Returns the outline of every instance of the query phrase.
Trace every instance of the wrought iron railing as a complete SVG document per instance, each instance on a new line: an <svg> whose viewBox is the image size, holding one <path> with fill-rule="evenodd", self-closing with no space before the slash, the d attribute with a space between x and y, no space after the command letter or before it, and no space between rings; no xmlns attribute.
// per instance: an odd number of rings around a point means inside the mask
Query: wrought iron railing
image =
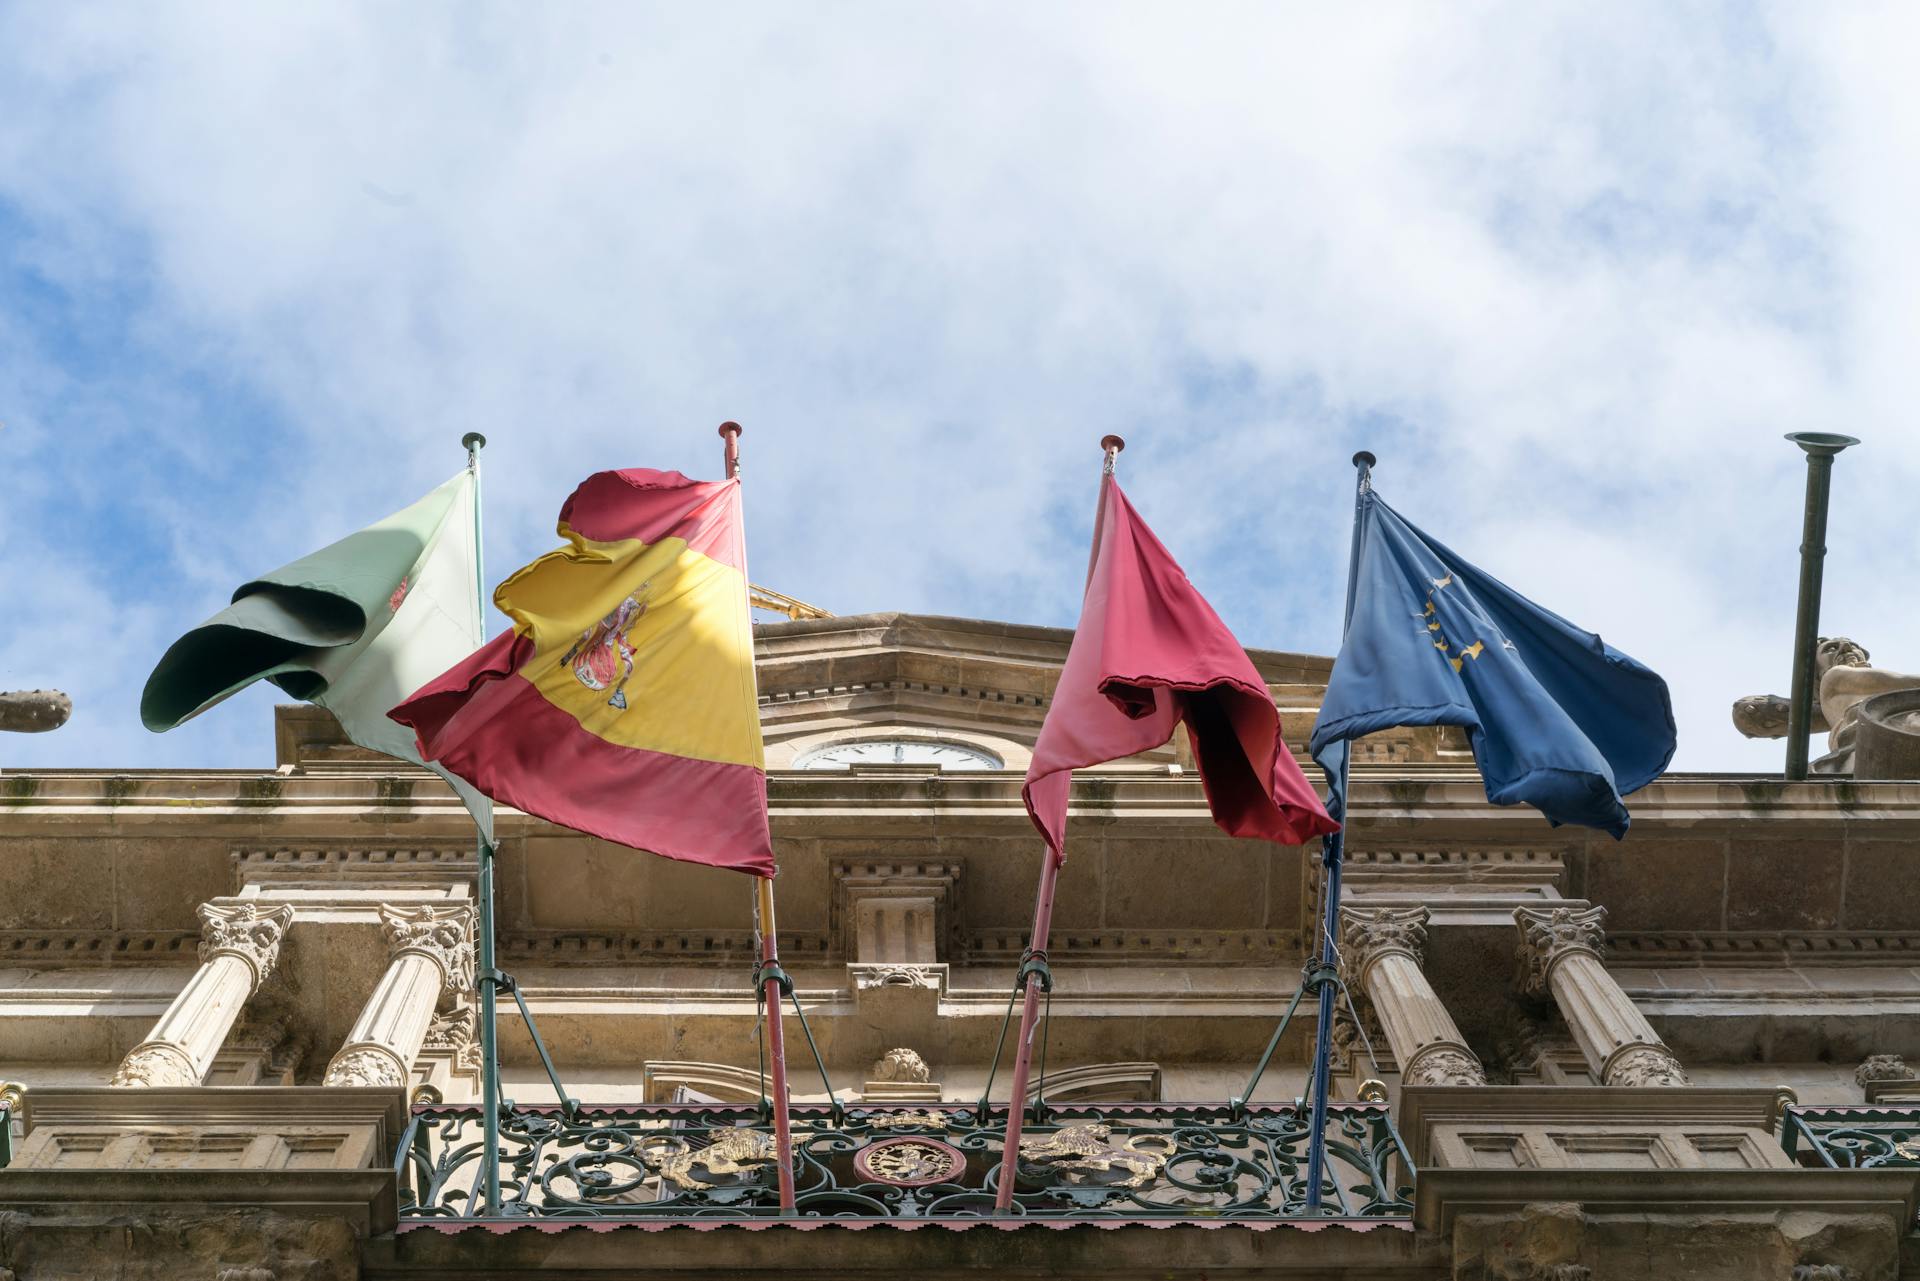
<svg viewBox="0 0 1920 1281"><path fill-rule="evenodd" d="M1043 1122L1025 1127L1012 1215L1049 1220L1280 1219L1306 1217L1307 1114L1291 1106L1163 1105L1049 1106ZM543 1219L771 1218L779 1216L772 1125L752 1106L674 1105L584 1109L569 1118L556 1108L516 1108L501 1125L501 1217ZM797 1215L811 1219L991 1218L1002 1154L1003 1108L983 1118L964 1105L897 1106L797 1107L792 1116ZM430 1104L416 1107L396 1161L403 1221L485 1219L481 1114L475 1106ZM1383 1104L1343 1104L1330 1109L1321 1217L1383 1219L1411 1216L1414 1168Z"/></svg>
<svg viewBox="0 0 1920 1281"><path fill-rule="evenodd" d="M1867 1105L1861 1106L1790 1106L1783 1111L1781 1142L1787 1153L1797 1164L1808 1168L1851 1169L1920 1167L1920 1107Z"/></svg>

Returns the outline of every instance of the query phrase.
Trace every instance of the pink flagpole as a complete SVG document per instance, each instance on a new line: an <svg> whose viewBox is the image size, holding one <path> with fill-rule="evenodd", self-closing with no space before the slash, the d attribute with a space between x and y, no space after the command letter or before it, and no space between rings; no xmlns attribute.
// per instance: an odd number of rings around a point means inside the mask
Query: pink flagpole
<svg viewBox="0 0 1920 1281"><path fill-rule="evenodd" d="M782 1018L783 989L778 964L777 935L772 878L761 878L756 887L755 915L759 936L760 969L763 973L772 972L761 985L767 1014L768 1056L771 1062L772 1089L780 1210L792 1214L796 1206L791 1131L790 1102ZM729 421L717 429L724 442L725 478L737 479L740 473L738 440L743 430L739 424Z"/></svg>
<svg viewBox="0 0 1920 1281"><path fill-rule="evenodd" d="M1025 1115L1034 1033L1041 992L1030 976L1025 983L1020 1032L1017 1044L1000 1173L995 1197L996 1213L1010 1210L1017 1179L1018 1148ZM1050 849L1043 849L1043 859L1028 955L1045 959L1048 947L1059 863ZM1110 434L1101 440L1104 457L1095 528L1087 575L1090 583L1104 530L1107 495L1118 453L1124 448L1123 438Z"/></svg>

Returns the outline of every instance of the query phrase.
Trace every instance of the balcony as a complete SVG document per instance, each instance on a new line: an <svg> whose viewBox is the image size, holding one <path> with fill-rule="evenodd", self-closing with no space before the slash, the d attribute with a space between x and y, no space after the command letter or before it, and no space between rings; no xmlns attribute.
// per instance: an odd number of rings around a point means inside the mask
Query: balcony
<svg viewBox="0 0 1920 1281"><path fill-rule="evenodd" d="M1870 1104L1858 1106L1794 1106L1786 1108L1782 1119L1781 1142L1790 1159L1801 1167L1817 1169L1877 1169L1920 1168L1920 1108L1910 1104L1882 1105Z"/></svg>
<svg viewBox="0 0 1920 1281"><path fill-rule="evenodd" d="M1193 1221L1408 1221L1412 1214L1414 1169L1384 1104L1335 1104L1329 1115L1322 1206L1311 1214L1305 1206L1308 1117L1292 1105L1251 1105L1238 1115L1225 1105L1116 1104L1101 1106L1049 1106L1039 1123L1025 1126L1012 1217L1058 1224ZM664 1104L583 1109L571 1117L554 1108L515 1108L501 1125L501 1218L521 1222L779 1220L772 1124L753 1106ZM792 1112L797 1218L859 1223L993 1218L1005 1120L1003 1107L983 1117L962 1105L828 1107L802 1104ZM414 1107L396 1159L401 1229L437 1226L452 1230L484 1220L482 1114L477 1106L431 1104Z"/></svg>

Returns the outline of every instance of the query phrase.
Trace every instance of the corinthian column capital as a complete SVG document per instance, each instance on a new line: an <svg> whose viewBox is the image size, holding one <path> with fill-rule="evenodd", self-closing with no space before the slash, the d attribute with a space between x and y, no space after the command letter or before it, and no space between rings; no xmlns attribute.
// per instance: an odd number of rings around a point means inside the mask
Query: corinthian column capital
<svg viewBox="0 0 1920 1281"><path fill-rule="evenodd" d="M1598 961L1604 946L1605 908L1597 906L1583 909L1565 907L1542 909L1521 907L1515 910L1514 917L1520 933L1518 986L1526 993L1536 995L1548 991L1548 979L1554 967L1572 955L1587 955Z"/></svg>
<svg viewBox="0 0 1920 1281"><path fill-rule="evenodd" d="M220 956L232 956L244 962L250 972L250 991L256 991L272 972L286 931L293 919L293 908L285 906L264 909L253 903L225 904L205 903L199 907L198 914L202 923L202 940L199 946L199 958L203 966Z"/></svg>
<svg viewBox="0 0 1920 1281"><path fill-rule="evenodd" d="M1423 907L1405 909L1375 909L1341 908L1341 964L1343 980L1351 990L1365 991L1368 971L1384 956L1396 954L1408 957L1417 968L1422 964L1429 911Z"/></svg>
<svg viewBox="0 0 1920 1281"><path fill-rule="evenodd" d="M405 908L381 904L379 911L383 931L394 959L411 954L428 958L438 967L443 985L453 990L464 991L472 987L474 911L468 906L446 907L422 906Z"/></svg>

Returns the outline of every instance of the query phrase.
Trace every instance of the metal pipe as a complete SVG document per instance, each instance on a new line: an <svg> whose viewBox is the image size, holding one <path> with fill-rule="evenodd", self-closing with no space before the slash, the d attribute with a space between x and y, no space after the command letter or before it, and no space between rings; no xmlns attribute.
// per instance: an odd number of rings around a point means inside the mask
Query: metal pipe
<svg viewBox="0 0 1920 1281"><path fill-rule="evenodd" d="M1312 980L1318 985L1318 1011L1314 1058L1311 1068L1311 1112L1308 1171L1305 1205L1309 1213L1320 1211L1325 1163L1325 1140L1330 1084L1330 1047L1335 991L1332 975L1338 962L1336 944L1339 918L1345 831L1351 807L1346 805L1351 747L1349 743L1340 758L1338 792L1342 800L1341 829L1323 839L1324 907L1318 950L1318 964ZM1353 613L1371 470L1378 460L1371 452L1359 451L1351 459L1357 470L1355 511L1343 627L1343 643Z"/></svg>
<svg viewBox="0 0 1920 1281"><path fill-rule="evenodd" d="M1017 1179L1018 1148L1025 1117L1027 1090L1030 1076L1033 1040L1041 990L1030 974L1025 976L1021 1024L1011 1085L1001 1167L995 1196L996 1211L1003 1213L1010 1209ZM1047 951L1059 864L1049 848L1044 853L1029 952L1044 955Z"/></svg>
<svg viewBox="0 0 1920 1281"><path fill-rule="evenodd" d="M1797 611L1795 633L1785 775L1788 780L1804 780L1808 774L1811 709L1815 693L1813 669L1817 647L1832 459L1846 448L1861 443L1857 438L1834 433L1796 432L1785 436L1806 453L1807 473Z"/></svg>
<svg viewBox="0 0 1920 1281"><path fill-rule="evenodd" d="M773 974L761 985L767 1016L767 1040L771 1069L779 1201L782 1213L792 1213L797 1205L791 1134L790 1095L784 1040L781 979L779 970L773 879L756 877L755 921L759 935L759 958L763 972L771 967ZM718 426L718 434L724 439L723 466L725 478L731 480L740 478L739 439L744 430L737 422L727 421Z"/></svg>
<svg viewBox="0 0 1920 1281"><path fill-rule="evenodd" d="M996 1213L1009 1211L1017 1180L1019 1139L1024 1122L1035 1026L1041 993L1025 970L1015 981L1024 985L1021 1026L1016 1052L999 1180L996 1190ZM1043 849L1043 861L1036 898L1036 910L1027 953L1044 957L1047 952L1059 864L1051 849ZM1108 493L1119 453L1126 447L1122 437L1110 433L1099 442L1103 453L1102 476L1086 581L1090 584L1096 565L1103 535Z"/></svg>
<svg viewBox="0 0 1920 1281"><path fill-rule="evenodd" d="M482 834L476 837L476 929L483 1100L483 1163L485 1211L490 1218L500 1215L500 1086L498 1057L494 895L493 891L494 849ZM461 441L468 454L468 467L474 478L473 490L476 598L483 620L485 605L479 453L487 439L479 432L468 432Z"/></svg>
<svg viewBox="0 0 1920 1281"><path fill-rule="evenodd" d="M767 979L763 989L768 1014L766 1023L771 1067L777 1169L780 1205L783 1213L792 1213L795 1208L795 1179L791 1131L790 1100L782 1018L783 995L778 976ZM757 913L763 965L777 966L778 960L773 882L770 878L757 878Z"/></svg>

